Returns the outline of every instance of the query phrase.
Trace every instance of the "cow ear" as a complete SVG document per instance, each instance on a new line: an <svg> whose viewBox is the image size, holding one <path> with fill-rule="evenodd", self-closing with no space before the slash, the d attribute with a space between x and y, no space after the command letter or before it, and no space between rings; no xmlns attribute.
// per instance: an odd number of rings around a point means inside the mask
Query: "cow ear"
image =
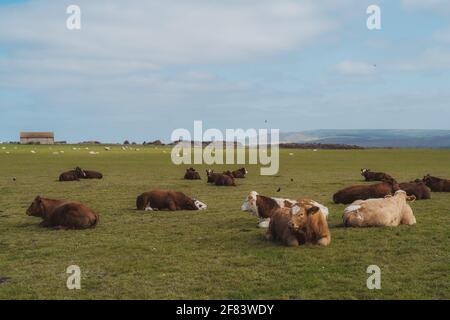
<svg viewBox="0 0 450 320"><path fill-rule="evenodd" d="M35 201L40 202L41 202L41 196L37 195L39 196L36 196Z"/></svg>
<svg viewBox="0 0 450 320"><path fill-rule="evenodd" d="M291 211L293 215L297 215L300 211L301 210L299 206L296 205L292 207L291 210Z"/></svg>
<svg viewBox="0 0 450 320"><path fill-rule="evenodd" d="M313 206L315 207L312 207L307 210L307 214L310 215L314 214L320 211L320 207L319 209L317 206Z"/></svg>

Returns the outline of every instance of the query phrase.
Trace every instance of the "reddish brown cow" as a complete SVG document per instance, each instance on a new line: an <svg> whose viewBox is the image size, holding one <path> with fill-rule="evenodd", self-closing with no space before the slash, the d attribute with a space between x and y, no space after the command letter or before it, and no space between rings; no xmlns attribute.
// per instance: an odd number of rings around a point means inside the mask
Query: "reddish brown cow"
<svg viewBox="0 0 450 320"><path fill-rule="evenodd" d="M434 192L450 192L450 180L434 177L428 174L423 178L423 182Z"/></svg>
<svg viewBox="0 0 450 320"><path fill-rule="evenodd" d="M46 199L37 196L26 212L30 216L41 217L43 220L40 226L47 227L53 227L65 229L81 229L94 228L97 224L99 220L99 216L92 210L86 206L78 202Z"/></svg>
<svg viewBox="0 0 450 320"><path fill-rule="evenodd" d="M207 208L206 204L194 199L192 199L181 192L177 192L169 190L152 190L152 191L143 193L137 197L136 202L136 206L138 210L154 211L163 210L175 211L178 210L204 210Z"/></svg>
<svg viewBox="0 0 450 320"><path fill-rule="evenodd" d="M333 201L338 204L338 203L345 204L349 204L357 200L364 200L372 198L383 198L387 195L393 195L396 191L400 189L399 186L395 180L389 180L381 183L369 185L358 185L345 188L339 191L333 195Z"/></svg>
<svg viewBox="0 0 450 320"><path fill-rule="evenodd" d="M365 179L365 181L381 181L394 179L391 176L385 173L381 172L373 172L369 169L364 169L361 169L361 174Z"/></svg>

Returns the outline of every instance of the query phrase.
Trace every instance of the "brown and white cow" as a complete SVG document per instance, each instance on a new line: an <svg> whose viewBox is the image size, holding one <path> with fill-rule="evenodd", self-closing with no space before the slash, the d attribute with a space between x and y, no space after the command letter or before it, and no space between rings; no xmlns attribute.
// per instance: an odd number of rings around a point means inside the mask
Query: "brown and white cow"
<svg viewBox="0 0 450 320"><path fill-rule="evenodd" d="M138 210L152 211L165 210L173 211L180 210L205 210L207 207L207 205L195 199L192 199L183 193L169 190L163 190L159 189L143 193L137 197L136 202L136 206Z"/></svg>
<svg viewBox="0 0 450 320"><path fill-rule="evenodd" d="M397 226L401 224L411 225L416 224L416 220L412 210L407 201L415 201L415 196L407 196L406 192L402 190L398 190L394 196L386 196L386 198L361 200L356 201L345 209L343 217L343 222L346 227L368 227Z"/></svg>
<svg viewBox="0 0 450 320"><path fill-rule="evenodd" d="M231 173L234 178L245 178L245 175L249 173L248 172L245 168L241 168L239 169L231 172Z"/></svg>
<svg viewBox="0 0 450 320"><path fill-rule="evenodd" d="M381 172L373 172L369 169L364 168L362 169L361 170L361 174L365 179L365 181L381 181L393 179L393 177L388 174Z"/></svg>
<svg viewBox="0 0 450 320"><path fill-rule="evenodd" d="M91 209L84 205L78 202L70 201L45 199L38 196L34 200L26 212L30 216L41 217L43 220L40 226L47 227L52 227L64 229L81 229L94 228L97 224L99 220L99 216Z"/></svg>
<svg viewBox="0 0 450 320"><path fill-rule="evenodd" d="M270 218L277 209L286 207L290 208L297 204L302 207L308 208L314 206L318 206L321 212L326 218L329 212L328 208L313 200L306 199L302 199L294 200L288 198L268 197L260 195L255 191L251 191L245 200L241 207L242 211L248 212L258 218L258 227L263 228L267 228L270 222Z"/></svg>

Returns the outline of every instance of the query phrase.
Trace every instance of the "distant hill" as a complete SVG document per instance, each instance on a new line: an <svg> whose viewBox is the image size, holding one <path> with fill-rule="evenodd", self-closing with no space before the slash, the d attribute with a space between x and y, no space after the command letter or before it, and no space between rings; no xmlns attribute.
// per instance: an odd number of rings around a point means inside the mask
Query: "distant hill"
<svg viewBox="0 0 450 320"><path fill-rule="evenodd" d="M309 143L332 144L338 144L355 145L365 147L423 148L450 148L450 130L364 130L343 130L326 129L322 130L314 130L298 132L280 133L280 141L286 143Z"/></svg>

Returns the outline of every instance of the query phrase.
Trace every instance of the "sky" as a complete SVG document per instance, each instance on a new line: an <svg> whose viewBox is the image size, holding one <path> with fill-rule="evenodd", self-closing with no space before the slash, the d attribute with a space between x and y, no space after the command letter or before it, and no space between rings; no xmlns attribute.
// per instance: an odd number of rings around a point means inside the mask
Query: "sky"
<svg viewBox="0 0 450 320"><path fill-rule="evenodd" d="M192 131L194 120L202 120L204 128L232 129L237 128L275 128L287 132L320 129L450 129L450 0L371 0L158 0L121 0L0 0L0 141L18 141L20 131L55 131L56 139L72 142L95 140L106 142L169 140L174 129L185 128ZM68 30L66 8L74 3L81 8L81 30ZM381 30L369 30L366 25L368 6L373 4L381 8Z"/></svg>

